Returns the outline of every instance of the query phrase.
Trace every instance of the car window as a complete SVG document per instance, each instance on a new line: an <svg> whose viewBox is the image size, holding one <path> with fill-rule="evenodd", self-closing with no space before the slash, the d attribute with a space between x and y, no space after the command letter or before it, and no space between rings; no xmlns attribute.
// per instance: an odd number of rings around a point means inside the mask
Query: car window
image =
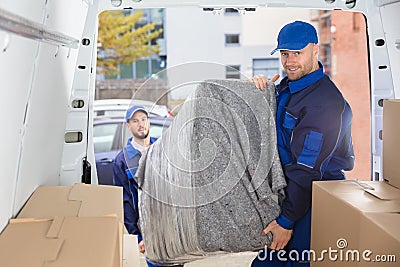
<svg viewBox="0 0 400 267"><path fill-rule="evenodd" d="M150 136L157 138L161 136L163 131L164 130L165 130L163 126L161 125L156 125L152 124L154 125L150 125Z"/></svg>
<svg viewBox="0 0 400 267"><path fill-rule="evenodd" d="M97 116L104 116L117 117L121 117L125 116L126 110L119 110L115 109L117 110L100 110L94 111L96 117Z"/></svg>
<svg viewBox="0 0 400 267"><path fill-rule="evenodd" d="M94 125L93 130L93 137L94 151L95 153L111 151L112 146L114 138L118 125L118 123L114 123L110 124L104 124Z"/></svg>
<svg viewBox="0 0 400 267"><path fill-rule="evenodd" d="M126 109L108 109L106 110L94 110L94 116L100 117L100 116L119 117L124 117L126 113ZM163 116L167 117L168 116L168 112L166 111L167 112L153 111L153 110L148 113L154 116Z"/></svg>

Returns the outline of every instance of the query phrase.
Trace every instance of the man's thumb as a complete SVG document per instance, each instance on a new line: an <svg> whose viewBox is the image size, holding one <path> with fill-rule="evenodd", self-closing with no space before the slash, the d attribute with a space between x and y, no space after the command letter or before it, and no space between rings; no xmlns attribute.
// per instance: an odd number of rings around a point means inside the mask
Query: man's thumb
<svg viewBox="0 0 400 267"><path fill-rule="evenodd" d="M262 235L265 235L272 230L271 224L270 224L263 230Z"/></svg>
<svg viewBox="0 0 400 267"><path fill-rule="evenodd" d="M269 81L273 83L274 82L279 79L280 75L279 74L275 74Z"/></svg>

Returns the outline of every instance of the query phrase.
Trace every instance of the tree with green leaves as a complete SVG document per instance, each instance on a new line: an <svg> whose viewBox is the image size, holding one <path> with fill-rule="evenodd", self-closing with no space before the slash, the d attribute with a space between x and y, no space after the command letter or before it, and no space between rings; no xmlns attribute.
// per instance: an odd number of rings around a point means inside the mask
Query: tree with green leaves
<svg viewBox="0 0 400 267"><path fill-rule="evenodd" d="M143 15L143 11L136 11L132 14L126 14L122 11L104 11L99 16L98 45L97 70L97 74L104 74L110 76L115 76L122 70L118 67L122 64L127 65L131 64L141 58L150 56L159 52L159 45L152 45L151 41L157 38L163 30L161 29L155 29L155 24L153 23L148 24L135 28L135 24Z"/></svg>

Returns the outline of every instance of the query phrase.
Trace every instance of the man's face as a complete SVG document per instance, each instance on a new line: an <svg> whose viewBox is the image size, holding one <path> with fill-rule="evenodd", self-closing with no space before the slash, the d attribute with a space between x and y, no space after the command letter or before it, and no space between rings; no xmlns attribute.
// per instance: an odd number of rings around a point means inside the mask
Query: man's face
<svg viewBox="0 0 400 267"><path fill-rule="evenodd" d="M318 45L309 43L304 49L298 51L282 50L280 51L281 57L281 62L284 69L287 74L289 80L293 81L297 80L310 73L318 69L319 68L318 61Z"/></svg>
<svg viewBox="0 0 400 267"><path fill-rule="evenodd" d="M150 121L146 114L142 111L138 111L134 113L134 114L126 125L131 132L134 137L140 139L144 139L149 135L149 131Z"/></svg>

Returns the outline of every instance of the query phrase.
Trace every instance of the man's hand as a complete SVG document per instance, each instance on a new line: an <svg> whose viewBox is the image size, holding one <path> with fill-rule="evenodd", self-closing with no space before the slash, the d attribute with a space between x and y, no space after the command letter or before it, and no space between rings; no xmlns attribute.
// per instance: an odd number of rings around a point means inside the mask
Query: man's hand
<svg viewBox="0 0 400 267"><path fill-rule="evenodd" d="M284 248L287 244L291 238L293 230L288 230L282 227L274 220L263 230L262 235L266 235L269 232L271 232L273 237L273 241L272 242L268 248L275 250L280 250Z"/></svg>
<svg viewBox="0 0 400 267"><path fill-rule="evenodd" d="M143 240L138 243L139 251L139 252L143 254L145 251L144 240Z"/></svg>
<svg viewBox="0 0 400 267"><path fill-rule="evenodd" d="M253 82L258 89L263 90L266 88L267 81L264 75L258 75L254 77L249 79L252 83ZM280 76L279 74L275 74L269 81L270 82L275 82Z"/></svg>

